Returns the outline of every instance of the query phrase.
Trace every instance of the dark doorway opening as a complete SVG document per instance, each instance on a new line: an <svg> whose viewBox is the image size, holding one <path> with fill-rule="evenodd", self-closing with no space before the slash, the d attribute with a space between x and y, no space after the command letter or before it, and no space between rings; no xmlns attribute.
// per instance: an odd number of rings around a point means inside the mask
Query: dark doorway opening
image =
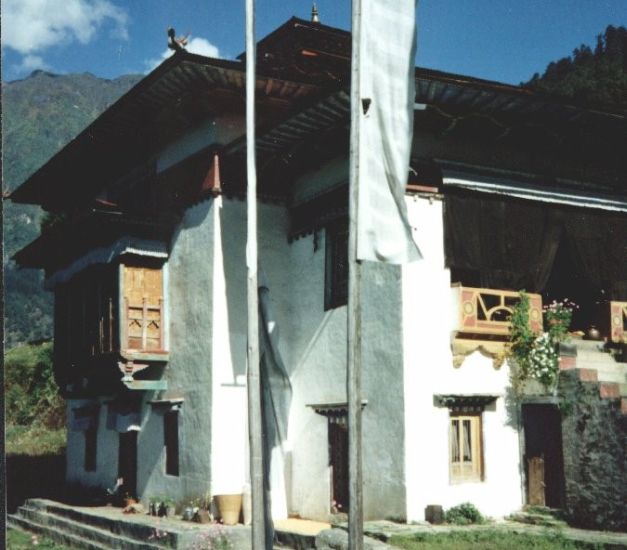
<svg viewBox="0 0 627 550"><path fill-rule="evenodd" d="M331 509L333 513L342 512L347 513L349 508L349 483L348 440L348 431L346 425L339 423L329 421L328 427L329 443L329 462L331 469Z"/></svg>
<svg viewBox="0 0 627 550"><path fill-rule="evenodd" d="M118 477L123 478L122 495L128 494L133 497L137 496L137 431L130 431L119 434L118 472Z"/></svg>
<svg viewBox="0 0 627 550"><path fill-rule="evenodd" d="M553 508L563 508L564 502L564 488L561 414L557 406L548 404L525 404L522 408L523 421L525 438L525 454L524 459L527 484L527 504L547 506Z"/></svg>
<svg viewBox="0 0 627 550"><path fill-rule="evenodd" d="M543 297L543 303L546 307L554 300L561 301L567 299L577 305L573 312L570 330L586 332L593 326L602 330L607 330L605 319L601 317L602 311L602 305L607 298L603 290L595 287L585 275L581 267L576 260L572 246L567 238L562 238L558 247L549 279L542 293Z"/></svg>

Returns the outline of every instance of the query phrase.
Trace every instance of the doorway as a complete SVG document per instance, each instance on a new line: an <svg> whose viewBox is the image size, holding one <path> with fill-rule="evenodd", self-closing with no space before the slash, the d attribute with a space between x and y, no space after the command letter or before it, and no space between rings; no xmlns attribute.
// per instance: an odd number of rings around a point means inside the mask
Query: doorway
<svg viewBox="0 0 627 550"><path fill-rule="evenodd" d="M123 477L122 494L128 493L130 496L137 497L137 436L138 432L133 430L121 433L119 435L118 470L118 477Z"/></svg>
<svg viewBox="0 0 627 550"><path fill-rule="evenodd" d="M348 435L347 427L344 423L332 422L330 417L328 425L329 447L329 463L331 470L331 512L336 513L341 512L348 513L349 505L349 488Z"/></svg>
<svg viewBox="0 0 627 550"><path fill-rule="evenodd" d="M531 505L547 506L551 508L563 508L564 502L564 487L561 414L557 406L549 404L523 404L522 411L525 440L525 454L524 459L527 484L527 503Z"/></svg>

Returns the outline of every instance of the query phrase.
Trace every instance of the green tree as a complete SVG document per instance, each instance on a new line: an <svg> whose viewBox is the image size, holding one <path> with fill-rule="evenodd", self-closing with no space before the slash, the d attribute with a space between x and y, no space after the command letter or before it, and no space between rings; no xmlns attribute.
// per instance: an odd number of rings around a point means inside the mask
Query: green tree
<svg viewBox="0 0 627 550"><path fill-rule="evenodd" d="M572 55L550 63L542 75L536 73L531 80L523 85L534 90L560 96L587 106L608 109L627 113L627 27L616 27L609 25L603 34L598 36L594 52L589 45L582 45L575 49Z"/></svg>

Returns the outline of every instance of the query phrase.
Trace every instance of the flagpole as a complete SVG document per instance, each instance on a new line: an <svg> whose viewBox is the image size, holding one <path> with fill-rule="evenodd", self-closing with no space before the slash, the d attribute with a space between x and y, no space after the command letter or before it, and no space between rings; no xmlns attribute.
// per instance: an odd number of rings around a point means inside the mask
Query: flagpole
<svg viewBox="0 0 627 550"><path fill-rule="evenodd" d="M350 138L349 179L349 239L348 246L349 270L347 336L347 390L349 457L349 550L363 550L362 452L362 435L361 362L361 263L357 259L357 209L359 190L360 143L361 89L360 82L361 0L352 0L352 54L351 77L351 115Z"/></svg>
<svg viewBox="0 0 627 550"><path fill-rule="evenodd" d="M256 56L254 31L255 21L254 0L246 0L246 125L247 159L247 247L246 251L248 322L247 357L248 418L249 436L252 518L252 531L251 536L252 550L266 550L264 518L262 440L259 346L258 314L257 239L257 187L255 149L255 89L256 77L255 72Z"/></svg>

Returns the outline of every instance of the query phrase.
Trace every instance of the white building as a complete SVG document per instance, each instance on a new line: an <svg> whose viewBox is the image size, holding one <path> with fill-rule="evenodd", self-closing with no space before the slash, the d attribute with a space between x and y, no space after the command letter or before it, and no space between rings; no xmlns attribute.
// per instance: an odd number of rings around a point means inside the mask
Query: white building
<svg viewBox="0 0 627 550"><path fill-rule="evenodd" d="M196 495L241 493L247 477L245 212L243 64L179 52L152 72L23 184L13 195L15 201L36 203L66 218L16 255L22 266L45 268L48 287L56 293L55 368L68 402L67 480L107 488L121 475L127 490L141 497L166 493L182 504ZM488 516L504 516L527 502L523 417L511 391L509 364L497 361L508 331L503 315L520 288L537 293L533 307L566 289L571 297L593 303L602 289L611 300L627 300L625 266L619 259L608 272L594 273L583 246L573 252L583 229L599 240L604 231L625 237L627 202L620 179L626 161L618 156L625 117L576 107L512 86L417 68L417 104L412 167L406 197L410 220L424 260L402 267L365 264L363 300L363 434L365 518L424 519L426 505L452 506L469 500ZM348 506L346 414L346 229L348 129L348 32L293 18L259 43L258 96L259 234L260 260L279 337L279 349L292 388L281 393L286 405L282 451L275 448L272 502L275 519L290 515L323 520ZM546 503L559 506L564 493L561 482L554 482Z"/></svg>

